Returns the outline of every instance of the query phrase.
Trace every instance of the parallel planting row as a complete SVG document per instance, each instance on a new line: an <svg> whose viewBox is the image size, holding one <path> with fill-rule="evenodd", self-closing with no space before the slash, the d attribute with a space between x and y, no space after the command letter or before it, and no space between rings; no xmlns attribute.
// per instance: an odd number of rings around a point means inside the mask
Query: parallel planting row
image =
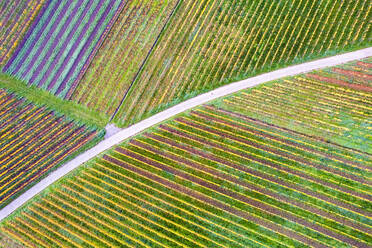
<svg viewBox="0 0 372 248"><path fill-rule="evenodd" d="M322 137L342 145L371 153L372 141L371 137L372 123L372 63L367 63L368 60L353 63L278 81L253 88L222 100L221 104L244 114L275 124L311 135Z"/></svg>
<svg viewBox="0 0 372 248"><path fill-rule="evenodd" d="M87 65L96 51L98 45L102 42L107 31L113 23L112 19L117 11L123 3L119 0L101 0L97 1L81 0L74 1L62 0L51 0L46 3L46 6L38 16L31 28L29 29L22 42L2 70L26 81L30 84L40 87L49 91L58 96L65 97L69 90L73 90L76 85L75 80L79 74Z"/></svg>
<svg viewBox="0 0 372 248"><path fill-rule="evenodd" d="M67 119L65 116L61 116L44 107L37 107L23 98L19 98L3 89L0 89L0 208L4 207L18 195L35 183L52 170L56 168L67 159L73 155L93 144L102 136L102 133L94 128L90 128Z"/></svg>
<svg viewBox="0 0 372 248"><path fill-rule="evenodd" d="M371 231L371 168L371 157L310 139L278 127L224 110L207 106L161 126L156 130L133 139L62 182L50 193L31 204L20 215L5 223L1 230L28 246L51 247L123 247L128 245L135 247L281 247L292 246L335 247L362 246L372 242Z"/></svg>
<svg viewBox="0 0 372 248"><path fill-rule="evenodd" d="M115 109L119 106L123 97L127 91L144 61L151 50L167 20L168 20L178 1L176 0L165 1L149 0L144 1L132 0L128 0L126 4L117 20L85 73L72 96L72 100L80 103L105 113L110 116L114 113Z"/></svg>
<svg viewBox="0 0 372 248"><path fill-rule="evenodd" d="M177 0L159 1L155 0L137 1L106 0L90 1L86 0L68 1L19 0L2 2L0 7L1 15L1 57L0 65L6 61L3 71L63 98L71 100L112 117L114 123L121 127L125 127L179 102L227 83L281 67L326 55L367 46L371 25L369 21L371 6L367 1L359 0L346 1L318 0L314 1L304 0L253 1L241 0L226 1L222 0L181 1Z"/></svg>
<svg viewBox="0 0 372 248"><path fill-rule="evenodd" d="M2 246L2 248L23 248L23 246L22 246L12 239L6 236L5 234L1 233L0 234L0 243Z"/></svg>
<svg viewBox="0 0 372 248"><path fill-rule="evenodd" d="M226 1L222 0L202 0L200 1L181 1L180 5L137 79L127 94L121 107L113 120L120 126L127 126L176 103L229 82L244 78L291 64L300 62L316 57L333 54L344 49L354 49L368 44L371 25L370 20L371 6L368 1L361 0L345 1L321 0L285 0L273 1L257 0L253 1L239 0Z"/></svg>
<svg viewBox="0 0 372 248"><path fill-rule="evenodd" d="M46 193L37 197L18 213L8 218L1 226L0 230L27 247L216 247L366 247L372 243L372 154L354 148L347 148L344 143L344 128L352 130L350 140L357 136L354 132L370 141L370 102L363 103L372 97L372 92L355 88L357 83L338 84L334 81L318 81L310 76L302 76L257 87L195 109L133 138L77 170L55 185ZM345 67L358 67L360 72L370 69L370 63L362 61ZM344 121L336 122L343 116L347 117ZM311 74L323 75L324 71ZM338 67L326 71L337 71ZM286 120L286 116L290 116L292 121ZM265 93L279 96L266 96Z"/></svg>
<svg viewBox="0 0 372 248"><path fill-rule="evenodd" d="M333 82L342 85L342 82L350 83L349 87L356 88L354 89L370 92L372 91L371 86L372 88L372 57L367 58L367 59L353 63L350 63L345 65L341 65L336 67L323 70L320 74L325 77L332 78L331 83L334 79L338 80Z"/></svg>
<svg viewBox="0 0 372 248"><path fill-rule="evenodd" d="M17 0L13 1L1 1L0 6L0 67L3 66L10 57L12 53L20 42L25 34L27 30L36 17L40 10L44 4L45 0Z"/></svg>

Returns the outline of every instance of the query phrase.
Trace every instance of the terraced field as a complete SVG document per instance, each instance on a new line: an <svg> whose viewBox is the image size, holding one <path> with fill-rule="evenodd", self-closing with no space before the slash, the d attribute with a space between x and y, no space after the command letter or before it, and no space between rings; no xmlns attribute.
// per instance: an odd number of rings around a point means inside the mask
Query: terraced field
<svg viewBox="0 0 372 248"><path fill-rule="evenodd" d="M37 16L39 12L43 12L43 10L40 10L44 4L45 0L17 0L13 1L1 1L0 6L0 67L2 67L10 57L13 52L22 39L30 25Z"/></svg>
<svg viewBox="0 0 372 248"><path fill-rule="evenodd" d="M157 45L126 96L124 101L114 119L115 124L123 127L134 123L181 101L224 84L291 64L298 63L312 58L334 54L337 52L367 45L369 41L368 35L371 29L371 5L366 1L357 0L347 1L318 0L314 1L299 0L283 1L266 1L262 0L252 1L236 0L230 1L216 0L218 1L204 0L200 1L182 1L179 7Z"/></svg>
<svg viewBox="0 0 372 248"><path fill-rule="evenodd" d="M57 0L47 1L46 8L38 17L34 25L28 31L24 39L6 65L4 66L3 71L11 74L28 82L29 84L36 85L51 92L56 95L64 97L70 89L74 87L73 83L81 71L86 67L96 50L98 45L102 42L107 31L113 23L112 19L121 4L121 0L102 0L96 1L80 0L71 2L66 0L61 1Z"/></svg>
<svg viewBox="0 0 372 248"><path fill-rule="evenodd" d="M203 247L368 247L372 242L372 211L371 204L372 154L357 148L346 147L343 139L336 139L333 132L342 138L343 128L357 129L357 134L370 141L370 106L362 102L372 97L368 89L370 60L366 60L340 67L325 70L298 77L285 79L248 90L194 109L132 138L69 175L29 203L25 208L2 223L0 230L28 247ZM338 73L338 81L330 80L318 81L312 77ZM354 121L336 122L340 110ZM340 83L347 69L354 68L348 82ZM363 88L358 87L360 78L368 78ZM333 101L324 99L332 94L337 95ZM263 93L274 94L279 97L268 97ZM291 116L292 122L286 122L286 115ZM361 109L353 107L356 100ZM306 108L307 104L312 104L312 108Z"/></svg>
<svg viewBox="0 0 372 248"><path fill-rule="evenodd" d="M126 4L116 22L82 78L77 77L76 82L80 82L74 92L70 91L71 99L80 103L107 114L111 116L120 104L124 94L126 93L141 66L147 57L162 30L179 0L161 1L146 0L146 1L131 0L125 2Z"/></svg>
<svg viewBox="0 0 372 248"><path fill-rule="evenodd" d="M93 128L89 128L83 125L79 124L44 107L37 107L23 98L19 98L3 89L0 89L0 199L0 207L1 209L17 196L72 156L92 145L102 137L102 132Z"/></svg>

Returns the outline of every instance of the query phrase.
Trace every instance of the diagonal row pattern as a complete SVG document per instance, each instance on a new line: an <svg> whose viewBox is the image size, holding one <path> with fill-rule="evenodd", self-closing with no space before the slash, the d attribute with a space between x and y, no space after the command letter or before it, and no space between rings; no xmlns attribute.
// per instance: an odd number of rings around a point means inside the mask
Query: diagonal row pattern
<svg viewBox="0 0 372 248"><path fill-rule="evenodd" d="M126 2L126 4L117 20L94 59L79 83L75 91L72 95L73 100L103 112L111 116L116 108L119 106L123 96L129 87L160 33L171 13L174 9L178 1L174 0L168 1L140 1L132 0Z"/></svg>
<svg viewBox="0 0 372 248"><path fill-rule="evenodd" d="M99 137L98 133L95 129L86 127L78 124L43 107L38 107L1 89L0 92L0 197L0 207L3 207L22 192L59 165L69 157L91 143Z"/></svg>
<svg viewBox="0 0 372 248"><path fill-rule="evenodd" d="M121 2L120 0L102 0L96 1L80 0L71 2L66 0L63 1L49 0L43 12L39 15L35 24L28 31L24 39L2 70L24 80L30 84L46 89L56 95L64 97L73 85L73 83L88 60L90 55L95 52L96 47L100 40L102 35L106 34L105 30L118 9Z"/></svg>
<svg viewBox="0 0 372 248"><path fill-rule="evenodd" d="M13 1L1 1L0 6L0 66L3 66L10 57L12 53L20 42L33 21L37 18L37 14L39 14L43 12L42 6L45 6L45 0L17 0Z"/></svg>
<svg viewBox="0 0 372 248"><path fill-rule="evenodd" d="M367 152L372 146L370 131L372 127L372 87L370 86L372 81L370 63L364 61L360 61L291 78L256 87L222 100L222 104L231 108L238 112L291 129L311 135L322 137L340 144Z"/></svg>
<svg viewBox="0 0 372 248"><path fill-rule="evenodd" d="M41 247L126 247L270 247L306 246L319 247L345 247L352 246L363 247L372 242L371 202L372 157L360 152L309 137L305 135L237 113L210 105L206 105L165 123L151 132L140 135L121 145L111 152L92 162L90 166L81 170L64 180L50 193L38 199L17 217L5 223L1 230L32 248L34 244Z"/></svg>
<svg viewBox="0 0 372 248"><path fill-rule="evenodd" d="M366 46L371 25L370 20L371 6L368 2L359 0L349 1L336 1L322 0L310 1L302 0L280 1L266 1L262 0L252 1L239 0L229 1L217 0L219 1L202 0L204 1L182 1L178 9L137 79L126 96L114 120L120 126L127 126L188 98L210 90L227 83L281 67L326 54L332 54L342 49L357 46Z"/></svg>

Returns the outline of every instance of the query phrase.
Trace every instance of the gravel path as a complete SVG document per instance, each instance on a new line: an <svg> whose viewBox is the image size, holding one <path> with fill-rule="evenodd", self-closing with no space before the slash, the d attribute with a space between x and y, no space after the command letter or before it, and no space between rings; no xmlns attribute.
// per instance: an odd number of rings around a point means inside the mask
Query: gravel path
<svg viewBox="0 0 372 248"><path fill-rule="evenodd" d="M188 100L172 107L138 123L120 131L115 130L113 135L108 137L89 150L81 154L74 159L60 167L44 179L25 192L12 202L0 211L0 221L9 215L26 202L51 184L64 176L72 170L103 152L129 138L150 127L166 120L178 114L197 106L208 102L217 98L222 97L253 86L270 81L307 72L318 69L329 67L372 56L372 47L365 49L309 62L281 69L227 85Z"/></svg>

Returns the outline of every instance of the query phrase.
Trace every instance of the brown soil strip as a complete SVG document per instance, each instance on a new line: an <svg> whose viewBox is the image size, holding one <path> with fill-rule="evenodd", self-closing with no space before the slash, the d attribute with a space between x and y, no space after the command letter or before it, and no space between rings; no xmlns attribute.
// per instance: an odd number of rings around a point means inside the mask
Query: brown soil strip
<svg viewBox="0 0 372 248"><path fill-rule="evenodd" d="M371 81L372 79L372 75L367 74L355 71L349 70L338 68L333 68L332 70L337 73L345 75L349 77L355 77L366 80L367 81Z"/></svg>
<svg viewBox="0 0 372 248"><path fill-rule="evenodd" d="M310 80L310 82L308 78L300 77L293 81L282 87L290 88L295 85L295 90L303 90L310 93L316 99L321 100L331 107L338 109L347 108L351 108L350 103L352 106L353 114L358 114L354 112L357 110L364 112L368 112L372 106L371 102L366 99L365 94L366 93L353 90L343 87L338 87L332 84L326 84L322 81Z"/></svg>
<svg viewBox="0 0 372 248"><path fill-rule="evenodd" d="M302 157L271 148L265 145L261 145L257 143L240 138L219 130L214 130L211 128L202 126L194 123L188 122L187 126L188 125L192 126L197 128L217 135L221 137L227 138L234 141L249 145L261 150L270 152L276 155L307 165L320 170L328 171L335 174L364 184L371 185L371 182L360 177L352 174L346 173L342 171L329 167L306 160ZM192 112L192 114L197 114L206 121L211 120L220 122L216 118L205 116L202 114ZM372 196L371 199L367 199L372 201ZM236 124L235 127L239 127Z"/></svg>
<svg viewBox="0 0 372 248"><path fill-rule="evenodd" d="M334 84L360 91L371 92L372 94L372 87L371 87L364 85L354 84L350 83L340 80L333 78L326 77L314 74L306 74L307 77L312 78L317 80Z"/></svg>
<svg viewBox="0 0 372 248"><path fill-rule="evenodd" d="M232 121L227 121L210 116L196 111L192 111L191 113L197 115L202 118L211 120L225 125L229 125L239 129L261 137L271 139L269 140L274 140L280 143L283 143L288 146L298 148L307 151L307 152L316 154L327 158L334 159L338 160L348 165L357 167L357 168L365 170L370 170L372 173L372 167L352 161L346 159L332 154L328 154L305 145L279 137L268 134L262 131L247 127ZM215 112L220 110L214 109Z"/></svg>
<svg viewBox="0 0 372 248"><path fill-rule="evenodd" d="M124 162L118 160L114 158L104 155L104 159L110 162L118 165L124 168L147 178L163 185L174 190L190 196L200 201L204 202L213 206L221 209L232 214L272 230L288 237L299 241L310 246L319 247L328 247L324 245L301 234L295 232L291 230L286 229L279 225L251 215L246 212L233 208L227 205L213 199L190 189L181 185L172 182L158 176L152 173L148 172Z"/></svg>
<svg viewBox="0 0 372 248"><path fill-rule="evenodd" d="M53 162L47 166L50 168L61 161L66 157L74 153L78 149L83 146L91 140L96 136L96 132L94 131L84 135L83 137L79 137L80 133L74 138L79 138L78 140L75 140L73 146L68 147L68 149L64 152L57 156L58 157L53 158ZM85 130L81 131L81 132L85 132Z"/></svg>
<svg viewBox="0 0 372 248"><path fill-rule="evenodd" d="M346 147L317 136L310 135L302 133L283 127L282 127L269 123L256 119L250 117L245 115L220 108L216 108L215 106L208 105L204 105L205 107L210 109L213 110L219 111L225 114L242 119L246 121L261 125L267 127L275 129L289 133L293 135L307 138L312 140L318 142L342 149L350 151L361 154L367 155L369 159L372 159L372 154L365 152L352 148Z"/></svg>
<svg viewBox="0 0 372 248"><path fill-rule="evenodd" d="M62 147L67 144L72 137L73 132L74 131L70 129L73 128L74 123L73 122L69 122L64 125L64 126L57 130L56 131L55 129L53 134L49 134L50 136L47 141L46 141L38 147L40 149L38 150L34 150L27 154L32 159L31 155L35 154L35 152L40 151L44 151L31 161L29 161L31 166L40 162L54 152L55 152L60 148L58 147ZM64 131L60 135L53 140L52 140L54 135L59 132L64 129ZM82 128L80 127L78 131L75 132L81 132ZM49 146L50 147L45 150L41 150L45 148L43 147L48 147ZM56 139L59 143L53 143ZM72 131L68 133L67 134L68 131ZM62 140L58 140L61 138L62 138Z"/></svg>
<svg viewBox="0 0 372 248"><path fill-rule="evenodd" d="M48 140L44 142L38 147L40 149L35 149L29 152L26 157L28 157L26 161L27 161L28 165L27 169L23 170L24 168L22 167L17 169L19 173L26 173L30 171L31 170L35 169L35 165L42 162L44 159L48 157L55 152L61 147L62 147L67 144L72 137L73 132L67 133L66 132L67 129L68 130L73 126L73 122L70 122L63 127L57 130L54 130L54 134L47 134L50 136ZM64 129L66 130L60 135L60 137L56 138L57 140L62 137L62 141L60 139L58 143L51 143L56 141L55 140L51 141L55 133L56 133ZM42 153L38 155L40 156L34 157L32 156L38 151L42 151ZM34 147L35 145L37 143L34 143ZM19 183L20 181L16 182Z"/></svg>
<svg viewBox="0 0 372 248"><path fill-rule="evenodd" d="M182 146L168 139L150 134L145 134L146 136L159 141L167 143L171 145L180 149L184 149L192 154L197 155L206 159L212 160L212 161L223 164L227 166L265 180L271 182L275 183L302 193L321 200L339 207L352 210L352 211L362 213L360 214L364 215L369 212L365 212L359 208L356 208L355 206L339 201L336 199L323 195L319 193L286 181L281 179L276 176L274 176L252 169L247 166L242 166L229 161L218 157L195 149L191 147Z"/></svg>
<svg viewBox="0 0 372 248"><path fill-rule="evenodd" d="M275 179L274 182L279 182L277 183L282 184L300 191L301 192L307 192L304 194L308 194L317 198L321 199L325 201L331 202L336 205L364 215L372 217L372 214L357 207L344 202L342 202L336 199L330 198L309 190L304 189L288 183L282 182L281 180L277 180L276 177L268 176L267 175L263 176L262 175L258 177L270 178L270 180ZM263 164L273 168L274 169L278 169L276 165L269 162L264 161L250 157L245 154L231 150L225 147L219 146L209 142L205 142L204 144L212 146L224 151L228 151L237 155ZM182 133L178 131L165 126L161 126L161 128L170 132L178 135L182 137L190 139L195 141L200 142L197 138L188 136L190 135ZM255 175L259 175L261 173L248 169L248 166L243 168L247 168L242 171L246 171ZM151 134L147 134L147 136L160 141L163 141L162 138ZM189 148L190 152L194 150L193 148Z"/></svg>
<svg viewBox="0 0 372 248"><path fill-rule="evenodd" d="M314 207L304 204L304 203L276 193L270 190L263 188L259 187L255 185L228 175L219 171L210 168L199 164L189 160L163 151L159 149L156 149L144 143L140 142L136 140L131 140L130 143L137 146L149 151L153 152L163 157L186 165L193 168L215 176L222 179L226 180L244 187L250 190L252 190L271 197L279 201L287 203L316 214L333 220L344 225L350 226L357 230L368 233L372 235L372 231L371 229L348 220L331 214L330 213ZM183 149L187 148L185 146L179 145Z"/></svg>
<svg viewBox="0 0 372 248"><path fill-rule="evenodd" d="M366 67L364 68L372 69L372 63L362 62L363 61L358 61L357 64L359 66Z"/></svg>

